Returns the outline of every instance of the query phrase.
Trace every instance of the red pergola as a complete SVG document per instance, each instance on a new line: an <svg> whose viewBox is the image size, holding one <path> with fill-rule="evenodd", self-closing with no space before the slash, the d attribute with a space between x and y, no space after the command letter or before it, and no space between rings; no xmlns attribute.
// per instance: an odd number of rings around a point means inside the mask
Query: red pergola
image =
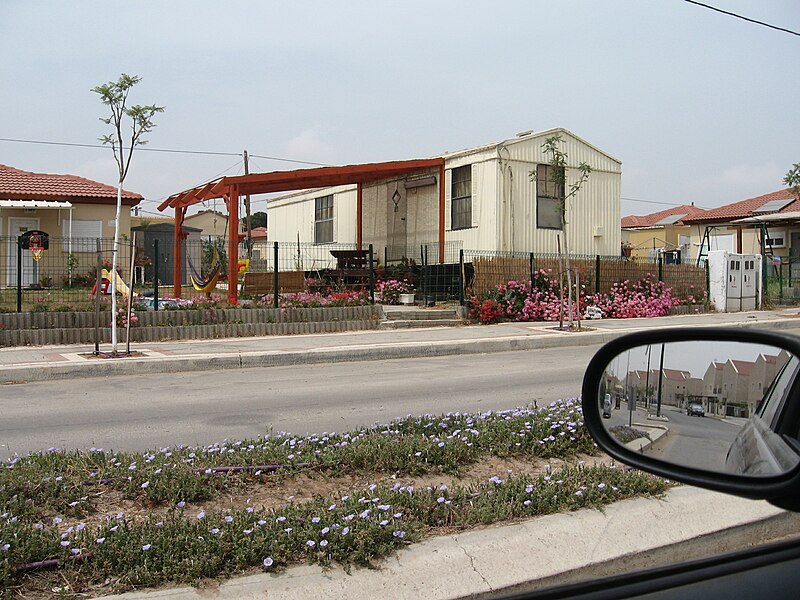
<svg viewBox="0 0 800 600"><path fill-rule="evenodd" d="M357 184L357 245L360 250L363 242L362 219L362 184L409 174L426 169L439 168L439 263L444 262L444 223L445 219L444 184L444 158L434 158L343 166L313 168L225 177L171 196L159 205L159 212L171 207L175 210L174 261L174 296L180 298L182 274L182 227L188 206L218 198L223 199L228 209L228 299L231 304L238 303L238 291L234 275L238 272L239 214L239 196L252 195L293 190L319 188L350 184Z"/></svg>

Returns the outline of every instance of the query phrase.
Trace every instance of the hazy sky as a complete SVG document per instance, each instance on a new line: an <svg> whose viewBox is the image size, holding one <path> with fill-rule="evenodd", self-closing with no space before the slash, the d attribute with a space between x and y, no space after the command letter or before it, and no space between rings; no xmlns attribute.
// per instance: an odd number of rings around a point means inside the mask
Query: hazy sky
<svg viewBox="0 0 800 600"><path fill-rule="evenodd" d="M150 148L251 154L330 164L421 158L501 140L523 131L565 127L623 162L623 215L649 213L689 201L707 209L782 188L783 175L800 157L800 70L800 37L755 25L678 0L362 1L256 1L160 0L112 1L0 0L0 138L93 144L106 130L98 118L107 112L90 88L128 73L144 77L131 96L134 103L166 105L148 139ZM143 210L152 211L164 197L218 176L242 173L241 159L234 156L138 152L125 187L147 197ZM38 172L71 173L115 185L117 172L110 150L0 141L0 163ZM800 32L800 0L707 0L716 7ZM288 170L300 165L254 157L250 171Z"/></svg>

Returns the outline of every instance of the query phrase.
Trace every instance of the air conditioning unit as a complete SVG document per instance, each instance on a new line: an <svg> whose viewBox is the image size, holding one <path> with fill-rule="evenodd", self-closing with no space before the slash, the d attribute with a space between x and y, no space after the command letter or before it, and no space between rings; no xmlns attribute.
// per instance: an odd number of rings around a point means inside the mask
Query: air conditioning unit
<svg viewBox="0 0 800 600"><path fill-rule="evenodd" d="M593 229L593 236L596 237L600 237L604 236L604 227L602 226L595 226Z"/></svg>

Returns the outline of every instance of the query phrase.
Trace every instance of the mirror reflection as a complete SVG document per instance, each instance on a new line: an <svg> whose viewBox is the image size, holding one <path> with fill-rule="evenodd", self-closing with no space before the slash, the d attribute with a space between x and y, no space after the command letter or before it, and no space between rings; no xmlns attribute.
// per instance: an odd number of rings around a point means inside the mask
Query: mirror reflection
<svg viewBox="0 0 800 600"><path fill-rule="evenodd" d="M759 476L772 476L787 472L796 466L799 460L797 452L776 432L781 412L798 394L800 360L783 349L759 344L731 342L692 341L654 344L633 348L617 356L607 365L599 390L599 407L606 429L614 440L631 449L674 464L705 470Z"/></svg>

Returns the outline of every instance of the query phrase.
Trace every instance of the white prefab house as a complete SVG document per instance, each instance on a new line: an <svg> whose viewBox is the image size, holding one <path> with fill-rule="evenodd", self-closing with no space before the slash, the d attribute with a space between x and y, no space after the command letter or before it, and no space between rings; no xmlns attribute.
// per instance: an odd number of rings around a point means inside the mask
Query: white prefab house
<svg viewBox="0 0 800 600"><path fill-rule="evenodd" d="M567 201L566 218L570 254L619 255L621 241L620 220L621 162L567 130L559 128L540 132L526 132L499 142L435 157L444 160L444 243L475 251L556 253L561 236L560 213L564 200L555 191L548 172L550 168L542 147L546 139L556 135L562 138L561 148L567 155L567 185L578 179L578 164L585 161L593 170L576 198ZM435 168L362 184L361 194L362 244L373 244L377 254L389 249L388 255L399 258L409 249L440 242L440 169ZM344 185L285 194L269 200L270 239L278 242L356 243L358 234L358 185Z"/></svg>

